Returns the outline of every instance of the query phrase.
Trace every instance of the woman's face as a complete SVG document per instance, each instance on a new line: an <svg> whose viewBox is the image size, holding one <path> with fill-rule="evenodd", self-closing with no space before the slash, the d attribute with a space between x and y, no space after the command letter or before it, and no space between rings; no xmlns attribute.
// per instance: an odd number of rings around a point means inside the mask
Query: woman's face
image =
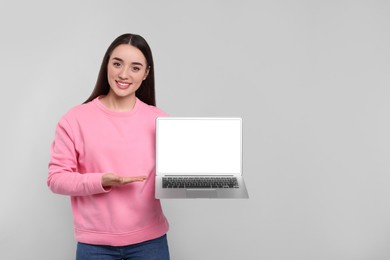
<svg viewBox="0 0 390 260"><path fill-rule="evenodd" d="M134 96L136 91L140 86L143 80L147 77L149 69L147 65L146 59L142 52L137 48L133 46L126 44L121 44L116 47L113 51L108 62L107 67L107 72L108 82L110 86L110 93L115 95L119 97L123 97Z"/></svg>

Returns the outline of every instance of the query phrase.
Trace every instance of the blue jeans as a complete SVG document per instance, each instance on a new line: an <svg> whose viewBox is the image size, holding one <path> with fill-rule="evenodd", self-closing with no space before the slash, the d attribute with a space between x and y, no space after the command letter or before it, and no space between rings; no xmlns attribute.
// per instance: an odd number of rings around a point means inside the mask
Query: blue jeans
<svg viewBox="0 0 390 260"><path fill-rule="evenodd" d="M82 243L77 243L76 260L134 260L132 259L141 260L168 260L170 259L169 255L168 244L166 235L163 235L162 237L137 244L125 246L114 246L94 245Z"/></svg>

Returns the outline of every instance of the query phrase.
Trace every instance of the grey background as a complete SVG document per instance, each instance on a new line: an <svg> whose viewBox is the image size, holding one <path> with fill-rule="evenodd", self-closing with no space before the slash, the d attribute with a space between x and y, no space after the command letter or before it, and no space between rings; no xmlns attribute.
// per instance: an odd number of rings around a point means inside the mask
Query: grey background
<svg viewBox="0 0 390 260"><path fill-rule="evenodd" d="M178 116L242 116L244 121L244 172L250 194L250 200L175 200L162 202L171 227L168 235L172 259L276 259L390 259L390 191L389 187L390 131L389 115L390 107L390 5L388 1L151 1L106 1L96 0L74 1L5 1L1 0L0 7L1 138L2 186L0 190L0 259L73 259L75 248L69 198L51 193L46 186L47 164L56 122L68 109L84 101L92 90L104 52L113 39L122 33L131 32L143 35L151 45L155 57L158 106L170 114Z"/></svg>

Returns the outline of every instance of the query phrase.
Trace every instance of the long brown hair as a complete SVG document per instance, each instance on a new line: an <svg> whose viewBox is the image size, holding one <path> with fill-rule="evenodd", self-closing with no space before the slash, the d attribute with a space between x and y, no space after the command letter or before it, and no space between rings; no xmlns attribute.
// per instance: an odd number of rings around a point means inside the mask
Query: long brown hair
<svg viewBox="0 0 390 260"><path fill-rule="evenodd" d="M147 65L149 68L149 72L147 78L143 81L141 85L136 92L136 97L145 103L151 105L156 106L155 93L154 66L152 54L151 50L147 42L142 36L134 34L123 34L115 39L108 48L103 58L103 59L98 76L94 89L90 96L84 103L89 102L101 95L107 95L110 89L107 77L107 68L108 62L113 51L117 46L123 44L127 44L133 46L137 48L142 52L146 59Z"/></svg>

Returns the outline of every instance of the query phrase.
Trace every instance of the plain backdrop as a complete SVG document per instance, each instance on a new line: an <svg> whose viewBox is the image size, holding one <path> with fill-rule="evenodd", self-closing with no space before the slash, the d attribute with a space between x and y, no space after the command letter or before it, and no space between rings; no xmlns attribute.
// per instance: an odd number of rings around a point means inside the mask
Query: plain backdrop
<svg viewBox="0 0 390 260"><path fill-rule="evenodd" d="M70 108L83 102L93 89L104 52L113 39L125 32L141 34L150 44L155 58L157 106L173 116L242 116L244 126L244 174L250 195L249 200L163 200L162 204L170 225L168 236L172 260L224 259L315 260L377 260L390 259L390 29L390 1L359 1L218 0L202 1L136 1L124 0L10 1L0 0L1 144L0 148L2 167L0 195L0 259L48 259L65 260L74 259L75 244L69 198L51 193L46 185L49 150L59 118Z"/></svg>

